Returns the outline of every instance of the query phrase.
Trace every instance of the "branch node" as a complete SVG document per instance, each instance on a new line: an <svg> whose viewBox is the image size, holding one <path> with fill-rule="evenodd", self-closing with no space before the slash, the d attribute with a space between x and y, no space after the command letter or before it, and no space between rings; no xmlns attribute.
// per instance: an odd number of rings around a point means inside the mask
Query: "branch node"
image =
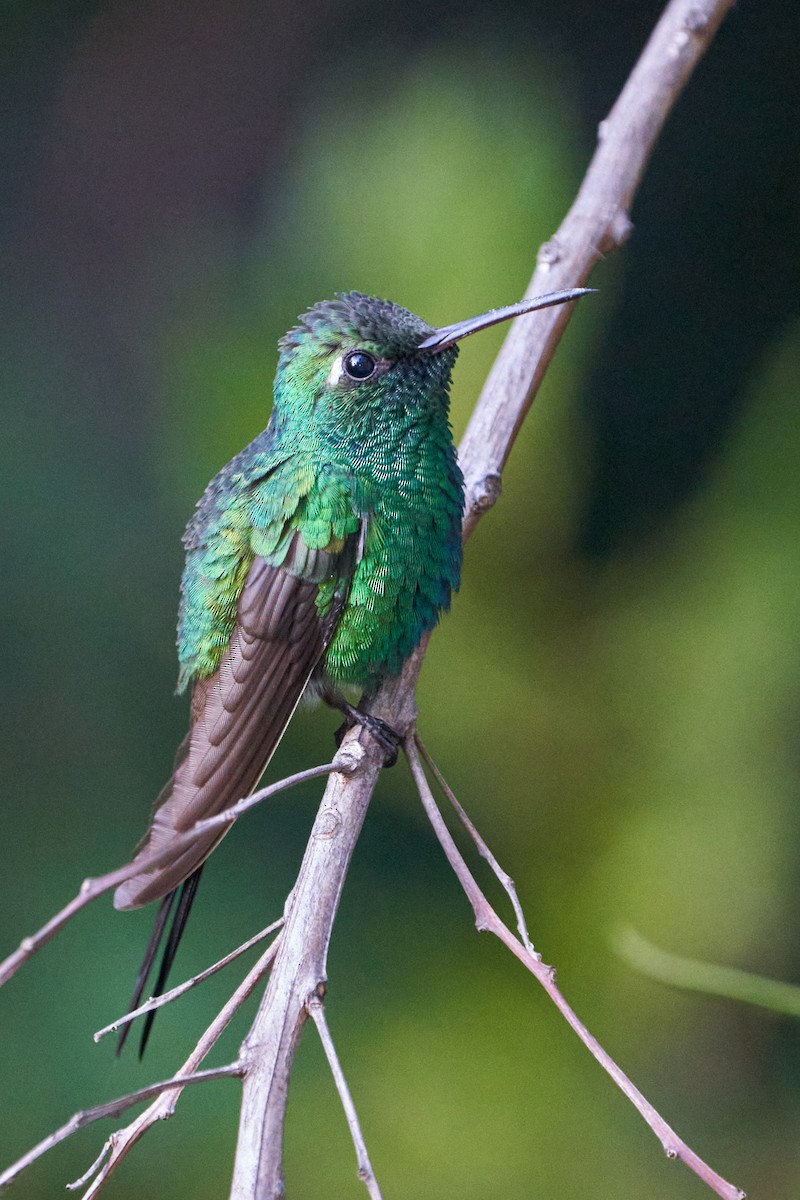
<svg viewBox="0 0 800 1200"><path fill-rule="evenodd" d="M609 226L608 234L611 244L608 248L618 248L625 244L632 234L634 227L626 209L620 208L614 213Z"/></svg>
<svg viewBox="0 0 800 1200"><path fill-rule="evenodd" d="M709 22L709 15L702 7L698 6L691 9L686 16L684 23L687 29L691 32L697 34L703 33L708 28Z"/></svg>
<svg viewBox="0 0 800 1200"><path fill-rule="evenodd" d="M354 774L363 761L366 754L365 749L358 740L353 739L344 743L338 751L333 761L333 770L340 775L347 776Z"/></svg>
<svg viewBox="0 0 800 1200"><path fill-rule="evenodd" d="M74 1191L79 1189L85 1185L100 1169L108 1155L112 1152L114 1146L113 1137L113 1133L105 1142L97 1158L88 1168L81 1177L65 1185L67 1190Z"/></svg>
<svg viewBox="0 0 800 1200"><path fill-rule="evenodd" d="M542 271L546 271L559 262L562 256L562 250L556 235L549 240L540 246L537 256L537 267Z"/></svg>
<svg viewBox="0 0 800 1200"><path fill-rule="evenodd" d="M329 807L320 812L316 829L313 836L317 840L328 840L336 838L340 832L342 821L341 815L334 807Z"/></svg>
<svg viewBox="0 0 800 1200"><path fill-rule="evenodd" d="M502 481L500 473L492 472L485 475L471 485L469 497L469 507L472 512L480 514L489 510L499 499L502 489Z"/></svg>
<svg viewBox="0 0 800 1200"><path fill-rule="evenodd" d="M677 30L671 43L668 50L668 54L673 58L679 58L691 40L691 34L688 27L688 22L684 22L684 28Z"/></svg>

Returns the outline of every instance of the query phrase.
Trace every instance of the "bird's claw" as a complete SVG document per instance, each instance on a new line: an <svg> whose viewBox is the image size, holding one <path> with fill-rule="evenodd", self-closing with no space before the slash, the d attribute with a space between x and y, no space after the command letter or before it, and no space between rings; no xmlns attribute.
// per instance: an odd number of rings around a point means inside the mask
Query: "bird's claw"
<svg viewBox="0 0 800 1200"><path fill-rule="evenodd" d="M384 753L384 767L388 768L396 765L401 739L400 734L387 723L378 717L353 709L353 711L336 731L334 737L337 747L341 745L345 733L356 724L366 729Z"/></svg>
<svg viewBox="0 0 800 1200"><path fill-rule="evenodd" d="M370 714L361 714L360 722L368 731L384 752L384 767L393 767L397 761L400 743L402 739L397 731L383 720Z"/></svg>

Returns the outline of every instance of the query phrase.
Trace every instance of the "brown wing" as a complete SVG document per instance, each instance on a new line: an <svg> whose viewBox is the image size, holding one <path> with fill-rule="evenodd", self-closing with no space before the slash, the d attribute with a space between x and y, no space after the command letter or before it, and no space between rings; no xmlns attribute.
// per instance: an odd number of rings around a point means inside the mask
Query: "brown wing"
<svg viewBox="0 0 800 1200"><path fill-rule="evenodd" d="M283 734L313 670L333 632L338 613L322 620L315 605L318 586L256 557L239 601L237 625L216 674L196 683L192 698L192 726L179 750L173 775L159 797L148 833L137 851L136 859L160 849L198 820L217 814L252 792ZM116 909L138 908L171 892L200 866L224 834L215 832L199 839L158 868L132 877L115 890L114 902Z"/></svg>

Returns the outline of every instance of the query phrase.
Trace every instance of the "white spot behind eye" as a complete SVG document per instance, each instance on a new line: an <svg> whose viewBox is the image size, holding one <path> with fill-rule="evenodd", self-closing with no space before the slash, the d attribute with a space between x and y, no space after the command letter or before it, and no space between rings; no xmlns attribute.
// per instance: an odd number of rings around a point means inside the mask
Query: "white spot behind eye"
<svg viewBox="0 0 800 1200"><path fill-rule="evenodd" d="M333 363L327 379L327 386L334 387L340 382L343 372L343 362L344 356L343 354L336 357Z"/></svg>

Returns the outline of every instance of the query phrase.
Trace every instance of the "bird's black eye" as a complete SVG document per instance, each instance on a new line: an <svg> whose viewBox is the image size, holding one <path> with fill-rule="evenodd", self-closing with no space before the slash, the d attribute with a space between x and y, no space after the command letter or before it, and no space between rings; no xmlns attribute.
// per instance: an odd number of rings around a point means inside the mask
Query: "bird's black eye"
<svg viewBox="0 0 800 1200"><path fill-rule="evenodd" d="M375 371L377 366L376 359L370 354L364 351L354 351L347 354L343 360L343 367L346 374L352 379L359 382L369 379Z"/></svg>

